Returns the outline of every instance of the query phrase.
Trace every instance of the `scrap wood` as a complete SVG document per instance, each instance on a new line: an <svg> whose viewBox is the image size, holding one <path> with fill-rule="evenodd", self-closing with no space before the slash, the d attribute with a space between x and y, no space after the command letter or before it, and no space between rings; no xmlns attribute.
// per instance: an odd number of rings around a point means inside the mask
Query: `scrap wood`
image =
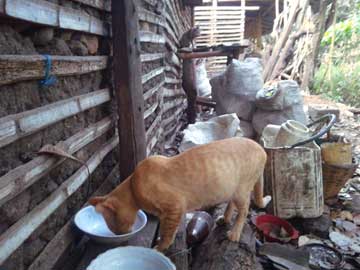
<svg viewBox="0 0 360 270"><path fill-rule="evenodd" d="M284 28L284 29L275 45L269 60L266 65L263 76L264 76L264 80L267 81L270 77L271 73L270 73L274 66L275 66L278 59L281 51L285 43L288 39L299 10L298 8L300 3L300 0L296 0L296 2L292 4L290 16L288 21Z"/></svg>
<svg viewBox="0 0 360 270"><path fill-rule="evenodd" d="M200 105L206 106L214 108L216 107L216 103L213 99L209 98L203 97L198 96L196 99L196 103Z"/></svg>

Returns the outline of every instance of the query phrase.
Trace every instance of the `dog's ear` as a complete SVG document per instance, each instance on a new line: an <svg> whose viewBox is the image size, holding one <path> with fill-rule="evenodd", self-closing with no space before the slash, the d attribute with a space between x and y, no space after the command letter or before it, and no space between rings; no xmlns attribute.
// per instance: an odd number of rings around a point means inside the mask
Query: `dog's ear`
<svg viewBox="0 0 360 270"><path fill-rule="evenodd" d="M90 198L88 202L89 202L90 205L95 206L99 203L101 203L105 201L106 197L104 196L98 196Z"/></svg>

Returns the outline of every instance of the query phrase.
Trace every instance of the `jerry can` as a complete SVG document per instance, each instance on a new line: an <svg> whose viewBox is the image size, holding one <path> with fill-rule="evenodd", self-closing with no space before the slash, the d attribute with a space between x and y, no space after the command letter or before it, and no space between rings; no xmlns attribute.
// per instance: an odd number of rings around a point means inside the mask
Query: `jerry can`
<svg viewBox="0 0 360 270"><path fill-rule="evenodd" d="M281 126L270 125L264 129L261 141L267 154L267 161L264 173L264 190L266 194L272 196L272 201L270 205L273 214L281 218L287 219L292 217L311 218L318 217L323 214L324 206L323 183L322 171L321 148L316 144L315 139L317 139L329 131L331 126L335 123L336 119L335 115L327 115L307 126L310 127L316 123L321 123L325 120L329 120L327 126L321 129L317 134L312 136L310 131L307 138L303 135L296 137L298 132L288 134L289 136L288 141L292 141L293 145L279 145L276 137L279 133L284 138L283 125L289 125L289 123L285 123ZM296 123L295 128L297 128L300 123ZM289 128L284 128L289 132Z"/></svg>

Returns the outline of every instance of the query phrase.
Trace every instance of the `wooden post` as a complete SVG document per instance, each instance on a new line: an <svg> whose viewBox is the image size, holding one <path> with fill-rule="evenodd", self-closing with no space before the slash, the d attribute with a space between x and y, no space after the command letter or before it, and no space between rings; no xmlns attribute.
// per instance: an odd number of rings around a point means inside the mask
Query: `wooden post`
<svg viewBox="0 0 360 270"><path fill-rule="evenodd" d="M141 77L140 46L137 12L133 0L126 1L112 1L112 19L113 41L113 49L114 53L113 60L114 90L117 101L119 140L119 145L120 149L119 153L120 175L122 181L131 174L139 161L143 160L146 156L146 145L144 121L143 115L144 113L144 104Z"/></svg>

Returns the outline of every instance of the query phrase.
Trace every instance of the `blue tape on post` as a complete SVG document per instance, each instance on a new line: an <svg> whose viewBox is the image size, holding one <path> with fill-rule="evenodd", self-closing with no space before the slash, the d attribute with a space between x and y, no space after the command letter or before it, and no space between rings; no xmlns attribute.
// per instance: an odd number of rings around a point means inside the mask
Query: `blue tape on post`
<svg viewBox="0 0 360 270"><path fill-rule="evenodd" d="M42 55L44 56L46 61L45 66L45 75L44 79L40 81L40 86L46 86L44 87L50 86L55 84L56 82L57 81L55 76L51 75L50 74L52 64L51 57L50 55Z"/></svg>

